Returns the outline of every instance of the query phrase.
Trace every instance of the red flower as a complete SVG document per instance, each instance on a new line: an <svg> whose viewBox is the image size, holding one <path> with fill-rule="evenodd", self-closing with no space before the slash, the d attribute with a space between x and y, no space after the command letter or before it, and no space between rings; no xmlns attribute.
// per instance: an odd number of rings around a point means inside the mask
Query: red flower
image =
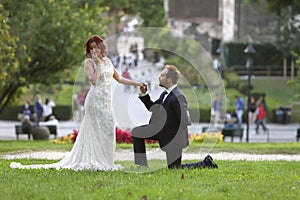
<svg viewBox="0 0 300 200"><path fill-rule="evenodd" d="M115 131L116 133L116 142L119 143L132 143L131 132L129 129L125 130L121 130L120 128L116 127ZM158 141L154 140L145 140L146 143L155 143Z"/></svg>
<svg viewBox="0 0 300 200"><path fill-rule="evenodd" d="M126 131L119 129L121 128L116 127L115 132L116 130L116 142L119 143L132 143L131 135L131 131L129 130L124 130Z"/></svg>
<svg viewBox="0 0 300 200"><path fill-rule="evenodd" d="M70 139L74 144L78 135L79 131L75 130L73 130L73 133Z"/></svg>

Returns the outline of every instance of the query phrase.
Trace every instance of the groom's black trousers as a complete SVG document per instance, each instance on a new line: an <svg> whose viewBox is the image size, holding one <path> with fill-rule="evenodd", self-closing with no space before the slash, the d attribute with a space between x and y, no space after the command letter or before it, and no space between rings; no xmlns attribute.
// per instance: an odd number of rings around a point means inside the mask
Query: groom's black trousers
<svg viewBox="0 0 300 200"><path fill-rule="evenodd" d="M135 164L139 165L143 165L147 166L148 165L146 155L145 138L139 138L132 136L133 148L134 148ZM167 151L166 152L167 161L168 167L169 169L176 168L181 168L181 161L182 153L182 149L177 149L179 150ZM149 137L151 138L146 138L152 140L158 140L154 137Z"/></svg>
<svg viewBox="0 0 300 200"><path fill-rule="evenodd" d="M169 169L184 168L201 168L206 166L204 162L200 162L184 164L181 164L182 158L182 149L177 149L173 150L167 150L166 153L168 167ZM147 166L148 164L146 155L145 138L140 138L132 136L132 139L134 151L134 158L135 164L143 166ZM158 139L155 136L151 137L146 139L155 140L157 140Z"/></svg>

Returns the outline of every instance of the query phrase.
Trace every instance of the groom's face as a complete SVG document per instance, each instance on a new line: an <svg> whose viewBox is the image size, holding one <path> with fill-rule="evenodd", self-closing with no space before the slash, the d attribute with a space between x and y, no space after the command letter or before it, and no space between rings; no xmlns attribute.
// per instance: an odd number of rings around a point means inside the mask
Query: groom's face
<svg viewBox="0 0 300 200"><path fill-rule="evenodd" d="M169 70L165 68L161 73L159 79L159 85L162 87L168 88L167 87L168 83L167 85L167 80L166 76L168 71Z"/></svg>

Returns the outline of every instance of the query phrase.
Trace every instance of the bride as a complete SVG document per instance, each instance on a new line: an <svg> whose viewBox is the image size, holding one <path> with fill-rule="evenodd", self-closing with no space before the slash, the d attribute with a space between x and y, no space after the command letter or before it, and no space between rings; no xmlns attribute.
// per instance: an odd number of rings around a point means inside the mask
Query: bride
<svg viewBox="0 0 300 200"><path fill-rule="evenodd" d="M111 80L114 79L118 82L125 85L145 87L145 83L143 83L132 81L121 76L117 71L110 60L106 57L107 53L107 48L102 38L97 35L93 35L84 43L85 53L84 69L88 79L91 84L91 87L86 97L84 106L85 108L85 114L80 127L78 136L71 151L69 152L67 156L57 163L47 164L41 164L23 165L20 163L13 162L9 165L12 168L28 169L53 168L58 169L87 170L117 170L122 167L114 164L114 154L116 142L115 135L115 125L112 107Z"/></svg>

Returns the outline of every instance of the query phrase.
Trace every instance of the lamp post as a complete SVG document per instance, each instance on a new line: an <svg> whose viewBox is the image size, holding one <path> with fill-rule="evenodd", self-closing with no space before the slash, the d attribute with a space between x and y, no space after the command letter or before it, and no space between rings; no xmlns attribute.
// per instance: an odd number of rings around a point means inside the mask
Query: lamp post
<svg viewBox="0 0 300 200"><path fill-rule="evenodd" d="M253 56L256 52L252 44L248 44L248 45L244 50L245 55L246 53L246 65L248 78L247 89L247 115L246 113L247 118L247 122L246 137L246 141L249 142L249 109L251 94L251 69L253 65Z"/></svg>

